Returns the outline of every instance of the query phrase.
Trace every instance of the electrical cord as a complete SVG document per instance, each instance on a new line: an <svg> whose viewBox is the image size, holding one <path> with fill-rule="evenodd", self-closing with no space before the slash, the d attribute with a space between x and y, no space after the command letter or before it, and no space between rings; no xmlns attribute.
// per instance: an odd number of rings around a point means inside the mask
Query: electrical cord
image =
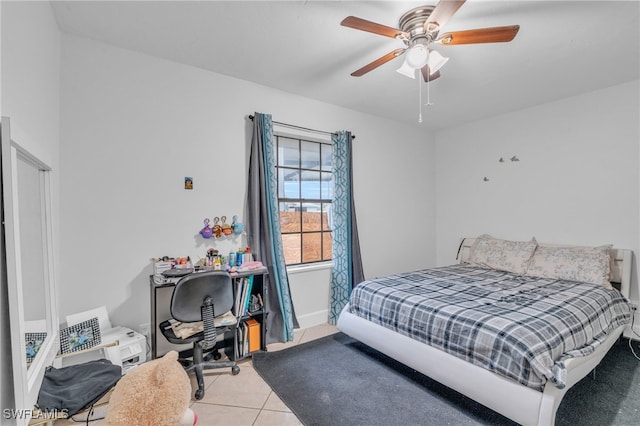
<svg viewBox="0 0 640 426"><path fill-rule="evenodd" d="M87 426L91 422L97 421L106 419L104 418L106 417L95 418L91 418L94 412L94 407L93 404L90 408L86 418L83 420L77 420L72 416L68 419L70 420L77 423L85 423Z"/></svg>

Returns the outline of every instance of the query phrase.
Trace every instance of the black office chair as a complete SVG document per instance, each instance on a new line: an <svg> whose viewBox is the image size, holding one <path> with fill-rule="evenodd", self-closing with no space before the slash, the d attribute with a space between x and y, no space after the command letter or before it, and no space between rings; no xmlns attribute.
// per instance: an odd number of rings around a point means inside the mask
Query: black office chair
<svg viewBox="0 0 640 426"><path fill-rule="evenodd" d="M235 350L235 324L230 330L229 326L215 327L214 318L224 314L232 308L234 301L231 276L225 271L211 271L190 274L180 279L177 283L173 293L170 308L171 315L176 320L184 323L203 321L204 330L190 337L182 338L176 336L169 321L163 321L159 326L162 333L169 342L176 344L193 343L193 349L180 352L179 360L183 365L188 373L195 371L198 387L194 398L199 401L204 395L204 387L203 370L230 367L233 375L237 375L240 370L235 361L218 361L221 357L218 349L225 346L224 337L224 331L230 331L233 337L233 350ZM218 342L218 332L222 333L222 342Z"/></svg>

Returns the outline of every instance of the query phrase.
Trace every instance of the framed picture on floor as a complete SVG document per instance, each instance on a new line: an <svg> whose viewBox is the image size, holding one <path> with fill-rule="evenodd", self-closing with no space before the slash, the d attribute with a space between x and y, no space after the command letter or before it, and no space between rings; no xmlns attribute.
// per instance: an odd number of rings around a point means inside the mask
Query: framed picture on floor
<svg viewBox="0 0 640 426"><path fill-rule="evenodd" d="M101 337L98 319L99 318L95 317L88 320L68 327L61 330L60 335L60 352L62 354L84 350L99 345L101 342Z"/></svg>
<svg viewBox="0 0 640 426"><path fill-rule="evenodd" d="M39 350L47 335L47 332L26 332L25 335L25 341L26 355L27 367L31 364L33 360L36 356Z"/></svg>

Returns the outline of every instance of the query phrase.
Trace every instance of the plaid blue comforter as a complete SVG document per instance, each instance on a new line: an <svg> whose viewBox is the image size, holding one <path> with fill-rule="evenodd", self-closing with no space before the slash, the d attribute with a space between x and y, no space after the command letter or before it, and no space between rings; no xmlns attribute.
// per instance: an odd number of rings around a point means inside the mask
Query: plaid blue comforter
<svg viewBox="0 0 640 426"><path fill-rule="evenodd" d="M541 390L548 379L561 389L565 386L566 372L563 361L571 357L588 355L618 326L629 323L631 318L630 305L618 291L587 283L522 276L503 271L483 269L464 265L455 265L379 278L363 282L353 290L350 300L350 312L371 321L537 390Z"/></svg>

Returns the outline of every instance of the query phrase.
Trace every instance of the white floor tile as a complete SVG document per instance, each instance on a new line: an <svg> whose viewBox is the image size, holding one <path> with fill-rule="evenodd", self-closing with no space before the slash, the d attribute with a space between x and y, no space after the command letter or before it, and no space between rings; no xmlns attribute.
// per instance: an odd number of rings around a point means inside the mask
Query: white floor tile
<svg viewBox="0 0 640 426"><path fill-rule="evenodd" d="M263 407L272 390L253 368L251 364L246 364L241 367L240 373L236 375L219 376L206 390L204 398L200 402L215 404L230 405L234 406L259 409Z"/></svg>
<svg viewBox="0 0 640 426"><path fill-rule="evenodd" d="M256 420L260 412L259 409L209 404L198 402L192 405L192 409L198 417L197 426L251 426Z"/></svg>
<svg viewBox="0 0 640 426"><path fill-rule="evenodd" d="M271 392L263 408L263 409L267 410L276 411L286 412L290 412L290 410L274 392Z"/></svg>
<svg viewBox="0 0 640 426"><path fill-rule="evenodd" d="M276 411L262 410L255 421L254 426L301 426L302 424L298 419L293 413L282 412Z"/></svg>

